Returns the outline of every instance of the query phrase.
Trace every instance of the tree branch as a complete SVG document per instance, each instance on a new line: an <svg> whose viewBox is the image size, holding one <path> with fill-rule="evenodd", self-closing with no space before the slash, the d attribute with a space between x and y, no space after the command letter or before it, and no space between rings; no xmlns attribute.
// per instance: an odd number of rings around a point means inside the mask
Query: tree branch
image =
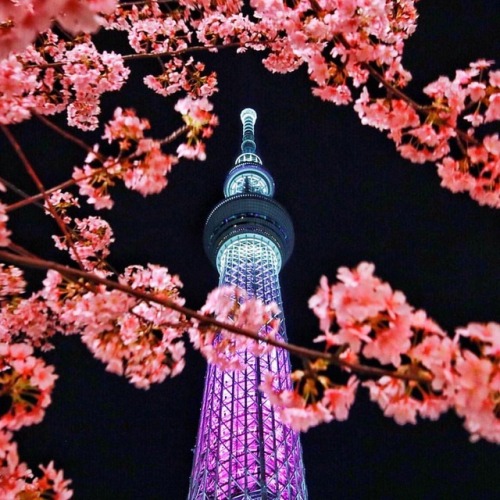
<svg viewBox="0 0 500 500"><path fill-rule="evenodd" d="M259 341L265 342L276 347L284 349L299 357L313 360L324 359L333 365L348 369L362 374L376 376L386 376L406 380L413 380L418 382L427 383L432 380L432 376L424 374L400 373L380 368L353 363L343 360L333 354L307 348L270 338L263 338L256 332L248 330L226 323L222 322L191 309L180 305L168 299L135 289L115 281L100 277L94 274L76 269L50 261L38 258L20 256L4 251L0 251L0 259L20 266L41 269L51 269L70 279L82 278L95 284L99 284L128 294L146 302L153 302L176 311L186 316L197 320L202 323Z"/></svg>

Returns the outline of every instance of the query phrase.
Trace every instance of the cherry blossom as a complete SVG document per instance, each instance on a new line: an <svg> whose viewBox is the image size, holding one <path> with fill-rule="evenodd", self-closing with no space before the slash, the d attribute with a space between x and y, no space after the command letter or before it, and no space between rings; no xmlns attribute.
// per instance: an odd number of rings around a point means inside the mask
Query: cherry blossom
<svg viewBox="0 0 500 500"><path fill-rule="evenodd" d="M162 74L157 76L149 75L144 78L144 83L157 93L163 96L168 96L184 90L193 98L204 97L209 97L217 91L217 80L215 72L204 74L205 68L205 64L199 62L195 62L192 57L186 61L179 58L173 58L164 65L164 70Z"/></svg>
<svg viewBox="0 0 500 500"><path fill-rule="evenodd" d="M320 287L315 295L309 300L309 305L320 319L320 327L328 336L328 344L333 345L347 345L353 353L361 352L368 358L374 358L384 365L390 363L397 366L400 364L400 356L409 349L411 335L411 308L406 304L404 295L400 292L393 292L388 284L384 283L373 275L374 264L362 263L353 271L340 267L338 274L340 283L329 287L326 278L322 278ZM330 332L334 320L336 325L334 332ZM331 317L329 322L324 320Z"/></svg>
<svg viewBox="0 0 500 500"><path fill-rule="evenodd" d="M351 376L347 385L333 385L328 378L323 376L311 376L301 371L297 371L292 374L294 385L294 390L278 390L276 384L277 376L270 373L265 374L260 389L269 399L281 421L297 431L307 431L310 427L335 420L341 421L348 418L349 411L354 401L357 387L359 382L356 377Z"/></svg>
<svg viewBox="0 0 500 500"><path fill-rule="evenodd" d="M471 440L482 438L498 443L500 438L500 421L498 417L498 386L500 378L500 326L496 323L481 324L473 322L465 328L458 328L454 341L422 310L413 310L401 292L392 290L388 284L375 277L373 264L361 263L354 269L340 268L337 275L339 282L331 286L323 276L316 293L309 301L309 306L320 320L321 335L315 340L326 344L326 351L343 352L336 364L348 371L369 359L375 359L379 365L391 368L382 377L361 383L369 389L371 400L377 402L386 416L394 418L398 424L416 423L418 416L434 420L452 407L460 417L464 417L464 426L472 435ZM326 388L330 382L318 374L326 369L320 364L321 370L314 369L309 377L315 384L319 379ZM301 403L295 396L294 408L307 409L307 390ZM464 338L470 339L463 346L460 340ZM473 351L469 342L474 343Z"/></svg>
<svg viewBox="0 0 500 500"><path fill-rule="evenodd" d="M278 317L280 312L278 307L275 303L265 304L259 299L249 297L245 291L235 286L223 286L212 291L208 296L205 304L200 311L204 315L211 317L218 321L232 325L238 328L258 333L259 338L274 339L278 332L280 322ZM226 370L240 370L245 368L241 355L247 351L257 356L264 354L272 348L269 344L247 337L216 328L197 319L191 319L192 326L189 330L190 339L194 347L204 355L210 363L215 364Z"/></svg>
<svg viewBox="0 0 500 500"><path fill-rule="evenodd" d="M0 417L0 429L16 430L23 426L39 423L43 419L45 408L51 403L51 393L57 377L54 373L53 367L47 365L40 359L33 356L33 348L25 343L16 343L0 342L0 370L2 409L2 413Z"/></svg>
<svg viewBox="0 0 500 500"><path fill-rule="evenodd" d="M90 32L96 31L103 22L103 18L99 14L112 12L118 3L116 0L91 0L84 2L80 0L29 0L27 1L12 1L2 2L0 9L0 21L3 27L0 31L0 58L5 57L10 51L22 49L35 38L38 33L47 30L55 19L65 29L73 34L83 31Z"/></svg>
<svg viewBox="0 0 500 500"><path fill-rule="evenodd" d="M109 246L114 240L112 230L108 223L99 217L91 216L84 219L75 219L73 227L68 237L53 237L57 247L61 250L68 250L72 259L83 264L86 270L95 272L102 267L105 260L109 255Z"/></svg>
<svg viewBox="0 0 500 500"><path fill-rule="evenodd" d="M87 155L83 168L75 167L73 176L79 187L80 194L88 197L88 202L94 205L96 209L111 208L113 204L108 188L114 185L117 179L121 179L127 188L140 192L144 196L161 192L167 186L167 175L179 159L174 155L164 153L162 149L163 141L149 138L145 136L145 131L151 128L148 120L137 117L134 110L117 108L114 113L113 119L106 124L103 138L112 144L116 143L119 149L118 157L110 156L106 158L99 153L99 145L94 146L93 152ZM193 141L199 141L196 135L202 126L192 133Z"/></svg>
<svg viewBox="0 0 500 500"><path fill-rule="evenodd" d="M86 130L95 129L98 125L98 115L100 111L100 96L106 92L120 90L131 71L124 66L123 57L113 52L98 52L89 36L84 37L77 43L64 42L53 32L47 31L36 44L19 53L0 60L0 123L6 124L19 122L30 118L33 111L43 115L48 115L67 110L68 124Z"/></svg>
<svg viewBox="0 0 500 500"><path fill-rule="evenodd" d="M496 323L481 324L471 323L465 328L457 329L457 335L454 341L459 342L461 338L467 338L474 343L477 354L466 348L459 351L456 360L453 383L449 391L458 415L465 418L465 427L471 434L471 441L477 441L480 437L496 443L500 443L500 420L498 416L500 404L498 396L500 387L500 325Z"/></svg>
<svg viewBox="0 0 500 500"><path fill-rule="evenodd" d="M476 200L482 205L489 205L496 208L500 207L500 196L498 186L500 182L500 141L497 133L493 135L484 137L482 144L467 148L467 155L460 160L456 160L449 156L445 157L438 165L438 173L442 180L440 184L454 192L468 191L471 197Z"/></svg>
<svg viewBox="0 0 500 500"><path fill-rule="evenodd" d="M218 123L217 117L211 113L213 106L206 97L198 99L194 99L189 96L178 101L175 106L175 110L181 113L182 117L188 128L187 141L179 145L177 149L177 153L179 157L185 157L191 159L197 159L202 161L206 158L205 149L205 145L202 139L211 137L213 129Z"/></svg>
<svg viewBox="0 0 500 500"><path fill-rule="evenodd" d="M52 349L53 345L50 340L57 331L55 318L52 315L44 300L41 299L39 293L36 293L25 299L14 297L0 309L0 341L9 342L28 341L32 347L40 348L44 351Z"/></svg>
<svg viewBox="0 0 500 500"><path fill-rule="evenodd" d="M104 362L108 371L127 377L137 387L147 389L151 383L158 383L181 372L184 365L184 347L181 337L184 330L184 321L181 315L170 309L153 304L149 305L117 290L109 291L101 287L91 292L84 288L66 298L59 308L59 319L64 329L69 333L78 333L96 358ZM165 297L182 305L184 300L179 297L178 290L181 284L178 278L171 276L166 269L151 265L144 269L139 266L128 267L120 278L121 283L128 283L134 289L139 289ZM53 300L61 293L58 289L61 283L55 275L47 283L52 289L45 295Z"/></svg>
<svg viewBox="0 0 500 500"><path fill-rule="evenodd" d="M6 266L0 263L0 300L1 300L9 296L21 295L24 291L26 286L22 270L14 266Z"/></svg>
<svg viewBox="0 0 500 500"><path fill-rule="evenodd" d="M66 500L72 497L72 491L68 487L72 481L64 479L62 471L57 471L54 467L53 461L46 466L40 466L42 473L42 477L35 477L32 472L25 463L20 462L16 443L12 439L12 433L0 429L0 496L5 499L22 498L44 498L56 500Z"/></svg>

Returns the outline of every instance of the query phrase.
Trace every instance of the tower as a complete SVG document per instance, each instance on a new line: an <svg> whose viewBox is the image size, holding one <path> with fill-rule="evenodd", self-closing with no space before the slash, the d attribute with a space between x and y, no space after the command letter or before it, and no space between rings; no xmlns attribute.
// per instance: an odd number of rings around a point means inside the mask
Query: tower
<svg viewBox="0 0 500 500"><path fill-rule="evenodd" d="M301 500L307 498L301 447L298 434L277 420L269 401L258 389L263 375L268 371L278 375L280 389L290 388L290 361L288 351L277 349L258 358L247 352L238 353L247 367L244 371L223 372L214 365L208 365L188 500L262 499ZM219 285L236 285L246 290L249 296L260 298L266 303L274 301L282 308L278 273L291 254L294 242L294 232L290 217L284 208L274 200L274 181L257 154L254 138L254 126L257 115L253 109L244 109L241 114L243 129L241 151L227 177L224 186L225 199L214 208L207 219L204 232L204 248L211 262L217 267L220 276ZM287 341L283 316L277 339Z"/></svg>

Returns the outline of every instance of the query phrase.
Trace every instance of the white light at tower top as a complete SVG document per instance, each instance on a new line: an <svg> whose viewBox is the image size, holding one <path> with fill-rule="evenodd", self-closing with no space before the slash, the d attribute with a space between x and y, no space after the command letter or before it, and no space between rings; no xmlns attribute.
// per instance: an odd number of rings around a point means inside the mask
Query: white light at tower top
<svg viewBox="0 0 500 500"><path fill-rule="evenodd" d="M257 118L257 114L254 110L250 108L246 108L241 112L240 116L243 126L243 140L241 145L241 149L243 153L254 153L256 149L256 145L254 139L254 126Z"/></svg>

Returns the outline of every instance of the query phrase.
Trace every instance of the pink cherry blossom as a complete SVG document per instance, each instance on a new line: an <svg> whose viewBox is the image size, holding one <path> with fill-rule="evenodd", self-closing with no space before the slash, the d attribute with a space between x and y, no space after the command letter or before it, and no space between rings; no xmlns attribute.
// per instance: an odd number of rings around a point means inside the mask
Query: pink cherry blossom
<svg viewBox="0 0 500 500"><path fill-rule="evenodd" d="M144 138L144 131L150 129L150 125L148 119L139 118L132 109L123 110L123 109L119 107L114 110L113 118L105 126L105 132L102 139L107 139L108 143L111 143L118 140L121 149L126 150L131 142L138 142L139 140Z"/></svg>
<svg viewBox="0 0 500 500"><path fill-rule="evenodd" d="M354 402L356 392L359 382L357 378L351 375L346 386L336 386L326 389L321 403L328 409L333 416L335 420L342 421L348 418L350 408Z"/></svg>
<svg viewBox="0 0 500 500"><path fill-rule="evenodd" d="M249 298L247 293L238 287L230 286L224 286L214 290L208 295L207 300L200 312L215 319L253 332L264 338L275 338L278 332L280 322L278 317L280 312L275 303L265 304L259 299ZM215 364L226 370L240 370L245 368L241 358L242 353L248 351L258 356L268 352L272 348L269 344L244 336L235 334L206 325L198 320L192 319L192 326L189 330L190 339L194 347L200 350L210 363Z"/></svg>
<svg viewBox="0 0 500 500"><path fill-rule="evenodd" d="M334 385L325 388L323 397L319 400L309 401L306 394L301 394L297 387L293 390L278 390L276 385L277 379L276 375L268 373L263 376L263 381L259 388L269 399L281 421L296 431L305 431L314 426L334 420L343 420L347 419L350 408L353 404L358 383L356 377L351 376L346 386Z"/></svg>
<svg viewBox="0 0 500 500"><path fill-rule="evenodd" d="M500 324L493 322L485 324L477 323L471 323L464 328L460 328L456 329L456 332L459 337L465 337L470 338L483 344L484 353L489 356L500 357Z"/></svg>
<svg viewBox="0 0 500 500"><path fill-rule="evenodd" d="M72 497L72 492L68 487L71 481L64 479L62 471L55 470L53 462L50 462L48 466L40 466L42 473L41 477L34 476L32 472L25 463L20 462L16 443L12 439L12 434L0 429L0 497L7 499L22 498L50 498L56 500L66 500Z"/></svg>
<svg viewBox="0 0 500 500"><path fill-rule="evenodd" d="M42 300L39 293L35 293L24 300L19 297L15 297L5 307L1 309L0 320L0 341L9 343L23 341L29 342L33 347L40 348L45 351L49 350L53 347L50 340L56 332L55 323L54 319L44 300Z"/></svg>
<svg viewBox="0 0 500 500"><path fill-rule="evenodd" d="M102 270L105 259L110 255L109 246L114 240L112 229L106 221L99 217L95 216L91 216L81 220L79 219L74 219L74 226L70 228L69 236L60 237L53 236L57 248L68 251L71 258L76 261L82 264L86 270L108 274Z"/></svg>
<svg viewBox="0 0 500 500"><path fill-rule="evenodd" d="M184 358L185 348L181 338L186 326L183 316L172 309L153 303L149 304L117 290L108 291L101 286L92 291L82 287L78 290L70 284L66 285L72 292L71 299L61 293L61 282L54 273L45 281L47 289L44 295L50 300L60 302L57 306L59 322L64 332L80 334L83 341L96 358L104 362L108 371L127 377L132 384L139 388L148 389L152 383L158 383L181 372L184 366ZM146 268L131 265L120 277L120 282L147 293L151 293L183 305L184 301L179 295L180 282L178 278L169 274L167 269L151 265Z"/></svg>
<svg viewBox="0 0 500 500"><path fill-rule="evenodd" d="M0 381L3 388L4 396L9 398L10 406L0 417L0 429L16 430L23 426L39 423L43 418L46 407L51 403L51 393L57 376L52 366L48 366L40 359L33 356L33 348L25 343L16 343L0 342Z"/></svg>
<svg viewBox="0 0 500 500"><path fill-rule="evenodd" d="M98 13L111 13L119 2L115 0L90 0L85 2L78 0L26 0L28 1L2 2L0 9L0 18L6 25L0 32L0 58L5 57L10 51L21 50L35 38L37 34L49 28L55 18L66 30L74 34L82 31L93 32L97 30L102 23L102 18Z"/></svg>
<svg viewBox="0 0 500 500"><path fill-rule="evenodd" d="M278 391L274 386L275 375L268 373L264 375L264 379L259 388L270 401L273 406L278 417L283 423L289 426L296 431L307 431L310 427L319 425L320 423L329 422L333 419L332 415L321 402L317 402L307 405L306 402L299 393L293 390L284 390Z"/></svg>
<svg viewBox="0 0 500 500"><path fill-rule="evenodd" d="M24 274L22 270L14 266L7 266L0 262L0 300L2 300L9 296L13 296L21 294L25 291L26 283L24 279Z"/></svg>
<svg viewBox="0 0 500 500"><path fill-rule="evenodd" d="M6 212L6 205L0 203L0 247L4 247L10 245L10 239L11 231L7 227L8 216Z"/></svg>
<svg viewBox="0 0 500 500"><path fill-rule="evenodd" d="M498 417L498 391L500 387L500 379L498 357L495 361L478 357L470 351L465 350L457 359L452 398L457 414L465 418L464 426L472 435L473 441L481 437L496 443L500 443L500 421Z"/></svg>

